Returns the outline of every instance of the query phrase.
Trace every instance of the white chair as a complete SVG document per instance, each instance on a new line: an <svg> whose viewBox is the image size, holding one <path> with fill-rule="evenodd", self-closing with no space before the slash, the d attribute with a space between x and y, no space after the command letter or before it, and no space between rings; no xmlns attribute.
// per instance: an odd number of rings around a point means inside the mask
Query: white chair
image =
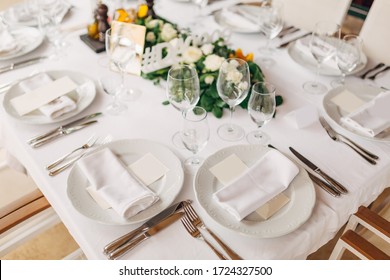
<svg viewBox="0 0 390 280"><path fill-rule="evenodd" d="M390 37L389 27L390 27L390 0L375 0L372 5L366 18L363 24L361 31L359 35L363 40L363 45L364 51L368 57L375 61L382 62L386 64L390 64L390 55L389 51Z"/></svg>
<svg viewBox="0 0 390 280"><path fill-rule="evenodd" d="M284 16L285 20L288 25L293 25L299 28L311 31L314 29L315 24L319 21L323 20L332 21L338 24L342 25L352 0L274 0L272 1L283 2Z"/></svg>

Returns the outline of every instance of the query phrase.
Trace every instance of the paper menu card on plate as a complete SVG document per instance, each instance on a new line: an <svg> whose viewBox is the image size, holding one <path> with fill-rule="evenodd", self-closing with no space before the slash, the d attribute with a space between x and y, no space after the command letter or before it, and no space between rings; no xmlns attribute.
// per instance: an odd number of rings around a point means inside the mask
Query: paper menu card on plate
<svg viewBox="0 0 390 280"><path fill-rule="evenodd" d="M12 99L10 102L19 115L22 116L27 114L52 101L57 98L70 92L76 89L79 86L68 77L65 76L56 80L43 85L36 89L28 93L23 94Z"/></svg>
<svg viewBox="0 0 390 280"><path fill-rule="evenodd" d="M342 110L348 113L350 113L356 110L365 104L366 103L350 91L348 89L344 89L344 90L332 98L331 101L335 104Z"/></svg>
<svg viewBox="0 0 390 280"><path fill-rule="evenodd" d="M252 166L248 168L237 156L233 154L209 169L214 174L220 182L225 182L223 188L214 193L213 198L219 205L233 215L237 220L241 220L255 211L265 219L269 218L288 202L288 198L282 193L289 185L293 178L298 174L299 170L291 161L278 151L274 150L270 150ZM241 174L234 178L229 175L229 170L241 170Z"/></svg>

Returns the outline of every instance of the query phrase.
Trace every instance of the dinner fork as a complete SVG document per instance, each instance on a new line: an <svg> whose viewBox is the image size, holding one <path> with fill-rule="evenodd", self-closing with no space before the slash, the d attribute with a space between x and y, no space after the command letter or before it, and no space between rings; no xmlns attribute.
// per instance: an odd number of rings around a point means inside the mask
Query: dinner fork
<svg viewBox="0 0 390 280"><path fill-rule="evenodd" d="M213 251L221 260L227 260L227 258L222 255L210 242L206 240L198 229L198 228L193 225L190 221L187 216L183 216L181 219L181 221L183 225L190 235L195 238L199 239L205 242Z"/></svg>
<svg viewBox="0 0 390 280"><path fill-rule="evenodd" d="M85 151L75 158L69 161L63 165L53 170L50 170L49 174L50 176L54 176L58 174L66 169L72 165L77 161L87 154L89 154L88 150L86 151ZM111 142L112 138L110 135L108 136L107 136L103 139L101 141L97 141L96 146L100 146L108 143ZM96 149L95 147L94 151Z"/></svg>
<svg viewBox="0 0 390 280"><path fill-rule="evenodd" d="M381 73L382 73L390 69L390 66L386 66L386 67L377 72L373 75L369 77L367 78L374 81L377 76L378 75Z"/></svg>
<svg viewBox="0 0 390 280"><path fill-rule="evenodd" d="M86 143L70 152L61 157L52 163L47 166L46 167L47 170L49 170L56 166L60 163L62 162L76 152L80 150L85 150L90 148L94 146L98 138L97 137L93 135L88 139Z"/></svg>
<svg viewBox="0 0 390 280"><path fill-rule="evenodd" d="M368 151L345 136L339 134L335 131L333 129L326 121L322 116L319 118L321 124L325 129L328 134L334 141L338 141L343 143L347 145L360 155L370 163L374 165L377 164L375 160L380 158L378 156Z"/></svg>
<svg viewBox="0 0 390 280"><path fill-rule="evenodd" d="M190 204L184 201L183 206L184 212L185 212L190 221L194 226L199 227L207 231L217 242L226 252L233 260L241 260L243 259L228 246L215 234L209 229L206 226L203 222Z"/></svg>

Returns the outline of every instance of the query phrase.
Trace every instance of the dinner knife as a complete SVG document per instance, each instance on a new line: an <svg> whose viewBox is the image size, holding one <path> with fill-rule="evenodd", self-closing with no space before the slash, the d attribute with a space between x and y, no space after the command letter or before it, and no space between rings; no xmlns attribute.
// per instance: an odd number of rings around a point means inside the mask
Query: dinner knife
<svg viewBox="0 0 390 280"><path fill-rule="evenodd" d="M64 128L52 134L47 137L41 139L30 145L35 148L36 148L41 146L59 137L70 134L77 131L85 128L93 124L97 123L97 120L91 120L93 121L86 122L72 127Z"/></svg>
<svg viewBox="0 0 390 280"><path fill-rule="evenodd" d="M101 112L97 112L80 118L74 121L70 122L66 124L56 128L45 133L34 137L33 138L28 140L27 142L28 144L32 144L37 141L47 137L51 135L51 134L55 134L57 132L62 130L73 126L79 123L87 120L92 119L101 115L103 114Z"/></svg>
<svg viewBox="0 0 390 280"><path fill-rule="evenodd" d="M108 258L112 260L116 259L121 256L127 252L131 250L144 241L148 239L152 236L158 233L173 223L181 218L184 214L183 212L176 212L167 217L166 218L142 233L142 234L134 239L129 241L108 255Z"/></svg>
<svg viewBox="0 0 390 280"><path fill-rule="evenodd" d="M181 201L172 205L153 217L136 229L118 238L105 246L103 252L106 255L111 253L117 249L137 236L148 230L169 216L181 209L183 205L183 201ZM188 199L187 202L192 203Z"/></svg>
<svg viewBox="0 0 390 280"><path fill-rule="evenodd" d="M332 178L324 172L313 163L294 149L291 147L289 147L290 151L299 159L304 163L311 169L318 174L323 178L330 184L335 188L342 193L348 193L348 191L344 186L334 179Z"/></svg>
<svg viewBox="0 0 390 280"><path fill-rule="evenodd" d="M21 61L13 63L10 64L10 65L0 68L0 74L16 69L24 67L30 65L34 64L41 61L42 60L48 58L44 56L42 57L36 57Z"/></svg>
<svg viewBox="0 0 390 280"><path fill-rule="evenodd" d="M279 46L278 48L282 48L286 47L291 43L297 40L305 37L311 34L311 32L307 32L309 33L306 33L302 35L287 41L287 42L284 43Z"/></svg>

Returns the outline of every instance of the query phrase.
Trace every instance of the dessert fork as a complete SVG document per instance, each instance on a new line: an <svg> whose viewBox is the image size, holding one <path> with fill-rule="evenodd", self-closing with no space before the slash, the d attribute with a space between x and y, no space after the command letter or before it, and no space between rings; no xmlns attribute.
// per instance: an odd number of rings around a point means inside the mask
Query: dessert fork
<svg viewBox="0 0 390 280"><path fill-rule="evenodd" d="M193 225L190 221L187 216L183 216L181 219L181 221L183 225L190 235L195 238L199 239L205 242L214 252L221 260L227 260L227 258L222 255L210 242L206 240L198 229L198 228Z"/></svg>
<svg viewBox="0 0 390 280"><path fill-rule="evenodd" d="M208 229L198 215L190 204L184 201L183 206L184 212L185 212L190 221L194 226L199 227L207 231L217 242L226 252L233 260L242 260L242 258L237 254L228 246L215 234L209 229Z"/></svg>

